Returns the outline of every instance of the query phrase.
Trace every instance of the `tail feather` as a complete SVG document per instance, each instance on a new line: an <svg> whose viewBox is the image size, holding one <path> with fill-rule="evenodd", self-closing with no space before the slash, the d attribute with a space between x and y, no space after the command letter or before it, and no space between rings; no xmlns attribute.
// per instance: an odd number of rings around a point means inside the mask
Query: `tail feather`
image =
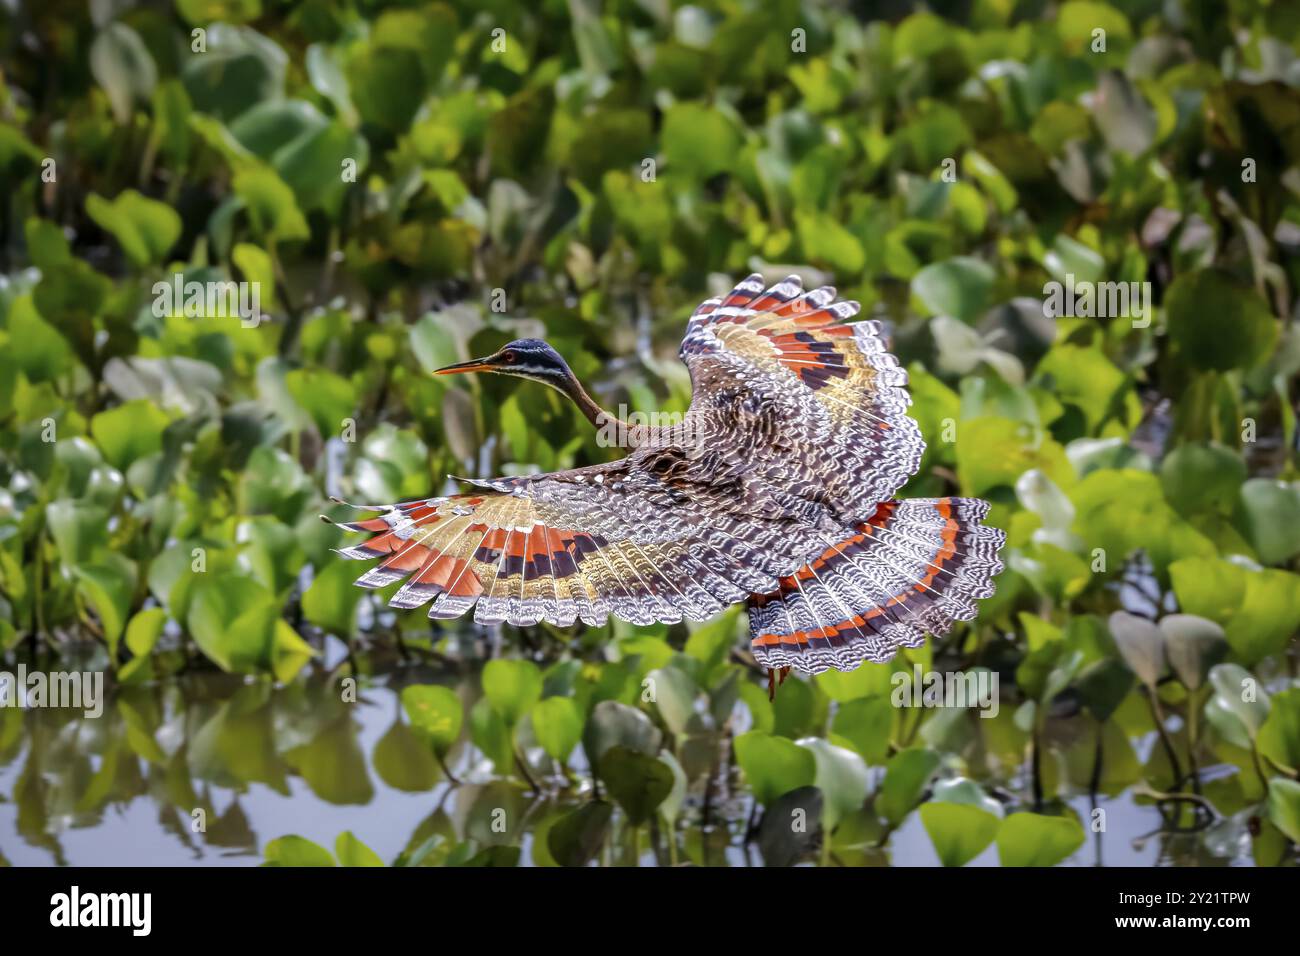
<svg viewBox="0 0 1300 956"><path fill-rule="evenodd" d="M975 618L977 600L993 595L993 578L1004 567L997 554L1006 539L1003 531L981 524L990 506L977 498L899 499L882 503L870 520L856 526L815 560L781 582L778 591L750 596L751 650L761 666L771 668L792 667L813 674L829 669L852 670L864 660L882 662L891 659L900 647L918 647L928 634L945 634L955 622Z"/></svg>

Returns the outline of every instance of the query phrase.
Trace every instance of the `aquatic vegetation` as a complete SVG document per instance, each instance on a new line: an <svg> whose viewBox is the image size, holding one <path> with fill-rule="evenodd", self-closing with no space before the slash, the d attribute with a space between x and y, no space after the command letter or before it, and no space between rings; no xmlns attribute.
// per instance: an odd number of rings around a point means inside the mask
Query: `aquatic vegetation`
<svg viewBox="0 0 1300 956"><path fill-rule="evenodd" d="M1296 420L1300 351L1295 311L1300 24L1283 5L1204 5L1176 23L1163 5L1066 1L1050 13L979 1L952 19L904 5L886 22L814 2L660 5L637 3L177 3L32 5L0 13L0 182L0 672L106 671L105 714L22 706L0 677L0 862L102 862L103 833L130 824L142 860L237 855L246 862L438 865L1002 863L1295 863L1300 840L1300 498ZM675 355L690 309L753 270L834 284L886 327L908 376L927 451L904 497L983 497L1007 539L1007 568L975 621L888 664L788 680L771 703L735 610L702 625L476 629L385 609L389 593L354 590L329 495L380 503L458 490L446 477L512 474L601 462L617 456L559 395L502 377L433 377L432 370L544 334L607 408L681 414L690 384ZM297 802L312 801L325 829L298 827Z"/></svg>

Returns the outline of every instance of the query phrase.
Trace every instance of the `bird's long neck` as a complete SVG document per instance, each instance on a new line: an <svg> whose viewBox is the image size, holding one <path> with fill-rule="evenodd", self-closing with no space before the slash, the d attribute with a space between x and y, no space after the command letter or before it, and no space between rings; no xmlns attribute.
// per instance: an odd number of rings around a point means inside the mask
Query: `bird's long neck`
<svg viewBox="0 0 1300 956"><path fill-rule="evenodd" d="M623 424L615 415L601 408L589 394L571 370L565 369L566 374L556 383L556 387L574 402L587 420L598 429Z"/></svg>

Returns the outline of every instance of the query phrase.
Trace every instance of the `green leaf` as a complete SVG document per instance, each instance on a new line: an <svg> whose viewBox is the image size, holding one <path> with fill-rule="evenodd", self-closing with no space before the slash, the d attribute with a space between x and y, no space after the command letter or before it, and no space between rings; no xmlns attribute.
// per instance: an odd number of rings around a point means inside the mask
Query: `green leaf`
<svg viewBox="0 0 1300 956"><path fill-rule="evenodd" d="M135 565L121 554L105 554L96 564L75 567L80 593L95 609L111 653L115 656L118 641L124 631L135 589L136 579Z"/></svg>
<svg viewBox="0 0 1300 956"><path fill-rule="evenodd" d="M912 279L912 291L931 315L946 315L968 323L974 322L987 307L995 276L993 268L981 260L970 257L962 256L929 265L919 271Z"/></svg>
<svg viewBox="0 0 1300 956"><path fill-rule="evenodd" d="M1167 658L1179 680L1190 690L1196 690L1201 686L1211 667L1219 662L1228 650L1223 630L1217 623L1194 615L1182 614L1171 614L1161 619L1159 624L1164 640Z"/></svg>
<svg viewBox="0 0 1300 956"><path fill-rule="evenodd" d="M1263 361L1270 353L1278 335L1278 324L1268 306L1253 288L1219 270L1199 270L1181 275L1173 281L1165 296L1165 310L1170 337L1186 360L1198 369L1225 371L1250 368Z"/></svg>
<svg viewBox="0 0 1300 956"><path fill-rule="evenodd" d="M90 429L96 443L110 464L122 472L139 459L162 450L163 432L170 423L170 418L148 399L138 399L99 413L92 418Z"/></svg>
<svg viewBox="0 0 1300 956"><path fill-rule="evenodd" d="M416 731L400 721L395 721L375 745L371 757L375 771L385 784L400 791L415 793L428 791L436 785L439 777L439 768L431 752L428 742Z"/></svg>
<svg viewBox="0 0 1300 956"><path fill-rule="evenodd" d="M758 731L751 731L735 738L734 745L736 758L747 779L756 799L762 804L769 805L782 795L799 788L812 785L816 775L816 761L812 752L788 739Z"/></svg>
<svg viewBox="0 0 1300 956"><path fill-rule="evenodd" d="M1281 564L1300 553L1300 483L1261 478L1253 478L1240 485L1240 494L1248 536L1263 564Z"/></svg>
<svg viewBox="0 0 1300 956"><path fill-rule="evenodd" d="M1001 866L1027 866L1040 867L1053 866L1069 857L1083 844L1085 837L1083 829L1074 818L1050 817L1027 812L1012 814L1003 821L996 837Z"/></svg>
<svg viewBox="0 0 1300 956"><path fill-rule="evenodd" d="M1260 754L1268 758L1279 766L1293 772L1300 771L1300 688L1293 687L1272 695L1270 708L1267 716L1259 728L1256 744Z"/></svg>
<svg viewBox="0 0 1300 956"><path fill-rule="evenodd" d="M444 755L459 738L463 720L463 706L457 694L449 688L438 685L409 685L400 692L402 705L412 726L427 738L437 753Z"/></svg>
<svg viewBox="0 0 1300 956"><path fill-rule="evenodd" d="M116 121L123 125L127 124L135 106L149 104L157 79L157 70L154 60L138 34L123 22L115 21L96 31L90 49L90 67L95 79L106 92Z"/></svg>
<svg viewBox="0 0 1300 956"><path fill-rule="evenodd" d="M110 201L92 192L86 199L86 212L95 223L115 237L127 256L135 266L140 267L161 261L180 237L182 225L179 214L169 205L146 197L129 188Z"/></svg>
<svg viewBox="0 0 1300 956"><path fill-rule="evenodd" d="M1233 718L1233 723L1225 728L1222 720L1215 721L1217 728L1229 731L1225 734L1232 742L1249 749L1270 711L1270 697L1255 676L1237 664L1226 663L1211 667L1209 674L1209 680L1215 691L1213 701L1222 713ZM1238 728L1235 732L1231 727Z"/></svg>
<svg viewBox="0 0 1300 956"><path fill-rule="evenodd" d="M884 763L890 749L890 737L895 711L888 696L882 695L854 699L839 705L832 723L832 730L835 735L850 743L868 764L879 765Z"/></svg>
<svg viewBox="0 0 1300 956"><path fill-rule="evenodd" d="M844 817L860 809L866 799L869 788L869 774L863 758L853 751L837 746L821 738L806 737L795 742L813 753L816 764L814 783L823 795L824 824L828 831L833 830Z"/></svg>
<svg viewBox="0 0 1300 956"><path fill-rule="evenodd" d="M888 762L885 777L875 803L877 811L893 824L900 823L919 801L930 779L938 769L940 762L940 755L932 750L921 748L907 748L896 753Z"/></svg>
<svg viewBox="0 0 1300 956"><path fill-rule="evenodd" d="M1161 465L1160 477L1165 497L1180 513L1190 514L1226 511L1230 513L1239 489L1246 477L1246 465L1235 452L1220 445L1189 445L1180 446L1166 456Z"/></svg>
<svg viewBox="0 0 1300 956"><path fill-rule="evenodd" d="M350 381L323 368L297 368L285 375L285 384L294 399L316 423L316 431L328 440L341 434L356 411L356 392Z"/></svg>
<svg viewBox="0 0 1300 956"><path fill-rule="evenodd" d="M284 241L310 238L310 230L291 189L273 169L263 167L245 169L236 174L233 183L235 193L244 202L254 232L265 241Z"/></svg>
<svg viewBox="0 0 1300 956"><path fill-rule="evenodd" d="M493 659L483 668L482 682L485 695L508 726L513 728L524 714L528 712L541 697L543 682L541 672L530 660Z"/></svg>
<svg viewBox="0 0 1300 956"><path fill-rule="evenodd" d="M351 562L336 560L320 569L301 598L302 610L308 621L326 631L345 637L354 633L356 609L365 592L355 587L353 582L357 574L356 566Z"/></svg>
<svg viewBox="0 0 1300 956"><path fill-rule="evenodd" d="M622 746L615 746L604 752L600 762L600 775L606 784L610 793L625 813L633 827L647 822L673 789L675 778L671 768L656 758Z"/></svg>
<svg viewBox="0 0 1300 956"><path fill-rule="evenodd" d="M599 771L600 760L609 749L615 746L624 746L652 757L659 752L662 735L647 715L636 709L613 700L602 700L592 710L583 733L583 746L591 765Z"/></svg>
<svg viewBox="0 0 1300 956"><path fill-rule="evenodd" d="M1153 690L1164 671L1164 641L1160 629L1150 621L1122 611L1116 611L1109 617L1109 626L1119 651L1124 660L1143 683Z"/></svg>
<svg viewBox="0 0 1300 956"><path fill-rule="evenodd" d="M944 802L927 802L920 807L919 815L943 866L959 867L973 859L992 843L1002 823L999 818L976 806Z"/></svg>
<svg viewBox="0 0 1300 956"><path fill-rule="evenodd" d="M329 851L315 843L303 837L295 835L289 835L273 840L267 844L264 851L265 858L267 865L301 867L331 867L336 865Z"/></svg>
<svg viewBox="0 0 1300 956"><path fill-rule="evenodd" d="M667 173L698 179L703 179L731 169L740 150L741 143L739 135L730 120L714 109L700 104L685 102L670 107L665 114L660 136L663 152L668 164Z"/></svg>
<svg viewBox="0 0 1300 956"><path fill-rule="evenodd" d="M1300 782L1283 778L1271 778L1268 784L1268 816L1270 821L1294 843L1300 844Z"/></svg>
<svg viewBox="0 0 1300 956"><path fill-rule="evenodd" d="M341 866L348 867L384 867L384 862L376 853L359 840L349 831L345 831L337 837L335 845L335 853Z"/></svg>
<svg viewBox="0 0 1300 956"><path fill-rule="evenodd" d="M581 739L584 722L583 714L573 698L556 696L540 700L529 713L535 738L549 757L563 765Z"/></svg>
<svg viewBox="0 0 1300 956"><path fill-rule="evenodd" d="M591 801L562 817L550 828L547 838L547 846L555 860L563 867L583 867L594 858L603 844L608 830L613 811L612 805L603 801Z"/></svg>
<svg viewBox="0 0 1300 956"><path fill-rule="evenodd" d="M684 732L691 717L694 713L694 705L698 690L694 682L688 674L676 667L669 666L652 670L645 677L652 682L654 693L653 699L661 717L672 734L680 735Z"/></svg>

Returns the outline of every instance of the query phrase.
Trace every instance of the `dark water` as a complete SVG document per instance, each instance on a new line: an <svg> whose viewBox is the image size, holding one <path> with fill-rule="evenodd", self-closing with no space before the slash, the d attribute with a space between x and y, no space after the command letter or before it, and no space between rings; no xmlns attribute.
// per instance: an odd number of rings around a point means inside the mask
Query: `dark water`
<svg viewBox="0 0 1300 956"><path fill-rule="evenodd" d="M398 694L407 683L441 683L456 688L468 710L480 686L474 666L413 664L392 657L365 660L356 703L341 700L338 669L345 652L332 641L323 662L288 685L211 673L192 673L159 684L118 690L96 721L71 711L0 708L0 861L16 865L252 865L260 863L269 840L298 833L332 850L340 832L350 831L388 862L442 833L441 852L429 856L434 863L465 839L480 845L504 842L520 847L522 866L550 860L534 846L534 832L588 796L585 783L563 789L557 775L546 780L546 797L533 796L518 782L494 777L491 764L468 742L468 730L448 758L449 768L463 783L452 787L404 722ZM1128 787L1096 804L1106 811L1106 831L1090 837L1065 865L1251 865L1251 847L1245 819L1232 818L1190 835L1163 832L1160 812ZM678 822L678 860L717 865L762 865L760 853L742 839L752 802L742 789L715 801L706 837L700 825L701 794L694 789ZM937 857L918 815L913 813L883 847L836 847L830 861L846 864L937 865ZM1068 764L1073 748L1092 750L1080 728L1056 720L1048 759ZM1021 798L1029 788L1022 765L980 781ZM1093 805L1088 795L1063 787L1064 798L1087 825ZM642 840L638 859L644 866L668 862L663 833L659 833L659 856ZM498 835L491 826L492 812L507 807L514 835ZM630 863L636 852L630 843L609 849L602 862ZM1156 743L1153 733L1138 742L1133 758L1142 764ZM739 704L731 719L736 733L746 729L749 714ZM995 844L970 865L998 865ZM580 747L572 762L576 778L584 773ZM206 815L205 828L195 827L196 808ZM874 788L883 771L872 767Z"/></svg>

